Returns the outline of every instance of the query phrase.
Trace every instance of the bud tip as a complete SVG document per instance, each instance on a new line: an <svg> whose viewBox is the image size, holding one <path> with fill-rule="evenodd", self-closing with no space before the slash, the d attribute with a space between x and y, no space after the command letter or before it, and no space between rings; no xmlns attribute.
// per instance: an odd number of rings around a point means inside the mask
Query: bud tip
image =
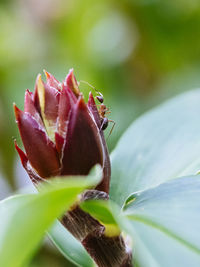
<svg viewBox="0 0 200 267"><path fill-rule="evenodd" d="M15 115L16 121L18 121L20 116L22 113L22 111L17 107L15 103L13 103L13 106Z"/></svg>

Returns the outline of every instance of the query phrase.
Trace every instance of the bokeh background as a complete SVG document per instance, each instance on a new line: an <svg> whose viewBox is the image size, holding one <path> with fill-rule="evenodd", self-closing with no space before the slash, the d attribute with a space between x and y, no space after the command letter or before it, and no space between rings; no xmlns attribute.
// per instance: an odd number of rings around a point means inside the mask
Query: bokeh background
<svg viewBox="0 0 200 267"><path fill-rule="evenodd" d="M200 86L200 2L196 0L170 0L166 1L156 0L126 0L120 1L105 0L0 0L0 200L26 184L28 180L20 166L14 150L13 139L20 141L14 119L12 105L15 101L19 107L23 108L24 91L28 88L33 91L36 75L45 69L54 74L57 78L62 80L68 72L69 68L74 68L77 79L87 81L93 85L104 95L105 103L110 109L111 113L109 117L115 121L116 125L108 141L109 150L112 151L119 137L132 121L148 109L177 94ZM72 266L46 241L33 260L30 266ZM80 84L86 98L89 90L86 85ZM109 136L109 128L105 134Z"/></svg>

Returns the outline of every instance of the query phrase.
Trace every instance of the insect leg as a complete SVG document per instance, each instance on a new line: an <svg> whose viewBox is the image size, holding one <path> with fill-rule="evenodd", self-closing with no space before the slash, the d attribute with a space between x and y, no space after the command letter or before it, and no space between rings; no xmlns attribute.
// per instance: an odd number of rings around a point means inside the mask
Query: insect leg
<svg viewBox="0 0 200 267"><path fill-rule="evenodd" d="M113 123L112 127L107 138L106 139L107 141L108 139L112 133L113 130L116 124L117 123L113 120L109 120L107 121Z"/></svg>

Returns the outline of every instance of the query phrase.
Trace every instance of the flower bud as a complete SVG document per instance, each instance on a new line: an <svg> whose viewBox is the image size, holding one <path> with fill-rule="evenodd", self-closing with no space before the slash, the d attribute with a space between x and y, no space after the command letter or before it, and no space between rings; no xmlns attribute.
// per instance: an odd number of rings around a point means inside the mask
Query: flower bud
<svg viewBox="0 0 200 267"><path fill-rule="evenodd" d="M15 146L23 165L33 182L36 183L41 180L60 175L87 175L92 167L96 164L100 164L103 169L103 175L102 180L96 189L108 193L109 189L110 171L110 161L108 152L101 125L101 119L92 94L90 92L88 103L85 102L72 70L71 69L63 82L57 81L53 75L45 71L46 79L46 83L42 81L41 75L37 76L34 94L27 90L25 96L24 111L21 111L14 103L14 110L16 119L26 154L21 150L15 142Z"/></svg>

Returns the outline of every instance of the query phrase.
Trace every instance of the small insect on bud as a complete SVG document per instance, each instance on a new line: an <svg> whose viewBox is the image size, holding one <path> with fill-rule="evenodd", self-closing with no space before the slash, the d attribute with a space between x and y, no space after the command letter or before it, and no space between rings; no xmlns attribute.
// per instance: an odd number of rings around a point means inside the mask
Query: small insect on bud
<svg viewBox="0 0 200 267"><path fill-rule="evenodd" d="M113 125L111 129L108 137L110 136L113 130L116 123L114 122L116 121L111 120L106 117L106 115L111 113L104 103L104 99L103 94L99 92L96 88L89 83L85 81L81 80L80 83L82 82L90 87L95 90L98 95L95 98L99 101L100 105L98 112L99 114L101 124L99 128L100 128L100 131L104 131L108 126L110 121L112 124L113 122Z"/></svg>
<svg viewBox="0 0 200 267"><path fill-rule="evenodd" d="M107 117L103 117L105 118L101 118L101 130L105 130L108 126L109 121Z"/></svg>
<svg viewBox="0 0 200 267"><path fill-rule="evenodd" d="M104 99L102 95L98 95L100 96L96 96L96 99L101 103L105 102L104 101Z"/></svg>

